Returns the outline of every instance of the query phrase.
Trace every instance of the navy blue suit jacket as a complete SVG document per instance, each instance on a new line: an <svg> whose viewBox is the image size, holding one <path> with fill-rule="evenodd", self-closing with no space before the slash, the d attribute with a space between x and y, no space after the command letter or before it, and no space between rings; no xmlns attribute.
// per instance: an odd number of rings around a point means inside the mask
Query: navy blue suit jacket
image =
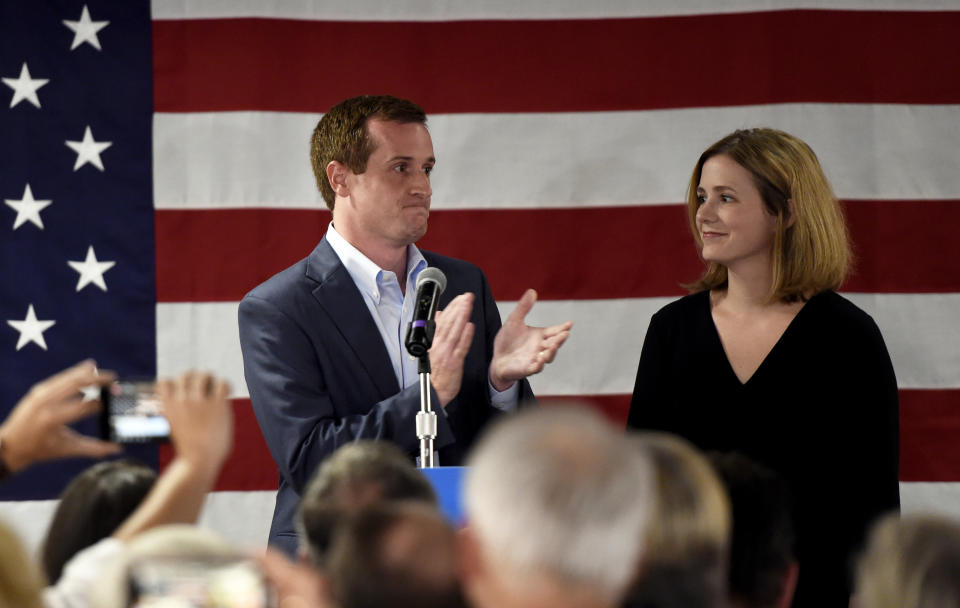
<svg viewBox="0 0 960 608"><path fill-rule="evenodd" d="M384 342L356 285L324 237L309 256L266 281L247 294L239 305L239 326L246 381L257 421L279 470L279 486L269 543L292 554L298 545L292 521L303 489L322 461L341 445L357 439L390 439L412 455L420 453L414 419L420 407L418 384L400 390ZM486 279L479 268L466 262L423 251L427 264L443 271L449 283L440 300L441 309L458 294L470 291L476 296L471 318L477 330L465 361L462 385L458 395L438 417L438 433L435 442L441 466L461 464L466 453L486 423L499 412L490 404L487 375L495 336L502 323ZM520 401L533 397L526 380L520 386ZM435 391L431 397L436 408L440 407Z"/></svg>

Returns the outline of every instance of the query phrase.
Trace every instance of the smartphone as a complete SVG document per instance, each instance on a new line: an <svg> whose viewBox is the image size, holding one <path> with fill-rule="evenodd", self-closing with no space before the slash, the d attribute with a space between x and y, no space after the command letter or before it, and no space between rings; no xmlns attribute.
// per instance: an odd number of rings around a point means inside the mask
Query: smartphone
<svg viewBox="0 0 960 608"><path fill-rule="evenodd" d="M170 429L169 423L163 413L161 403L155 392L155 380L139 379L118 380L101 388L101 400L102 406L100 419L101 435L108 440L120 443L140 443L169 441Z"/></svg>
<svg viewBox="0 0 960 608"><path fill-rule="evenodd" d="M272 608L275 604L274 597L262 571L253 560L242 557L155 557L143 558L130 564L129 575L130 605L139 608L180 606L222 608Z"/></svg>

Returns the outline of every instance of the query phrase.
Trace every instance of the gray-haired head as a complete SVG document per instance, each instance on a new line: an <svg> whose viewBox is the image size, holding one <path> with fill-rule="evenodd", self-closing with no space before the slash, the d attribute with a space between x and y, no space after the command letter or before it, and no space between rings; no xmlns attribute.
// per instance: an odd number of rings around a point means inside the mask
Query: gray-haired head
<svg viewBox="0 0 960 608"><path fill-rule="evenodd" d="M655 497L652 470L644 454L633 448L623 432L606 422L600 415L583 407L554 406L530 409L505 419L483 438L470 458L464 498L469 524L504 585L520 590L531 580L548 581L553 586L586 591L613 601L623 592L634 575L643 552L643 540Z"/></svg>

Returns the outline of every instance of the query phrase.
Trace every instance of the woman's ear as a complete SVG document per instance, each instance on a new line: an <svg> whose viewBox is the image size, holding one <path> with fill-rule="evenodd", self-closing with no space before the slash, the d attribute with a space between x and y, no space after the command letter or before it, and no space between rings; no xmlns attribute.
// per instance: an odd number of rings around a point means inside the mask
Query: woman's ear
<svg viewBox="0 0 960 608"><path fill-rule="evenodd" d="M785 226L787 229L793 226L795 222L794 206L792 197L791 199L787 199L787 214Z"/></svg>

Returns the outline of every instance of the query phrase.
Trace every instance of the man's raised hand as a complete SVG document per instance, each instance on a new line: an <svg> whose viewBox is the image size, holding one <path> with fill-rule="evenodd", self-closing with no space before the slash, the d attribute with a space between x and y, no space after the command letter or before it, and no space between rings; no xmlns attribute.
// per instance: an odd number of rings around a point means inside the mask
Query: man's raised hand
<svg viewBox="0 0 960 608"><path fill-rule="evenodd" d="M547 364L553 361L559 348L569 336L572 325L572 321L543 328L525 325L525 318L537 300L537 293L532 289L528 289L495 337L493 358L490 367L490 382L495 389L501 392L508 389L517 381L541 371Z"/></svg>
<svg viewBox="0 0 960 608"><path fill-rule="evenodd" d="M429 352L431 367L431 383L437 394L441 406L445 407L459 393L463 375L464 360L472 342L474 331L474 324L469 321L475 296L469 292L456 296L444 310L438 312L436 316L436 329L432 346Z"/></svg>

